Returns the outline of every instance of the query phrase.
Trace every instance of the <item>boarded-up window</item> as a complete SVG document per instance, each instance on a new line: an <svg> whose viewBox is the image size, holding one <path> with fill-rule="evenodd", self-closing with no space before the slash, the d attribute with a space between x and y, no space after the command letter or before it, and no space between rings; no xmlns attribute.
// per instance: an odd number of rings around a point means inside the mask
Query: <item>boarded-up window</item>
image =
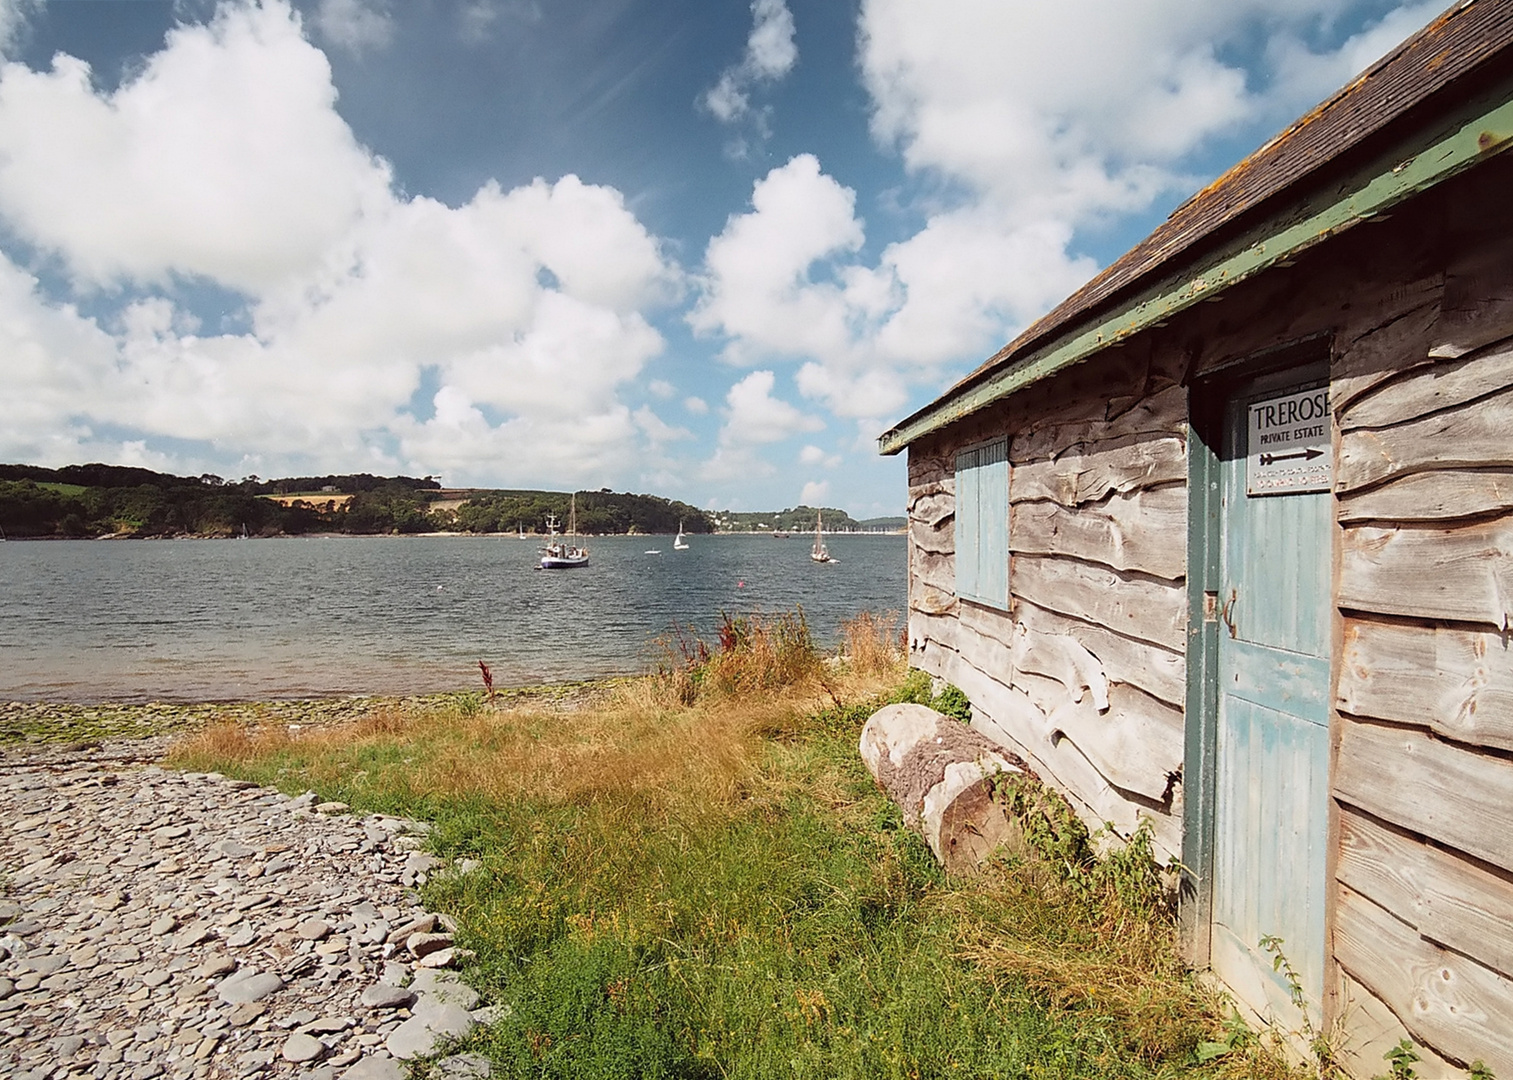
<svg viewBox="0 0 1513 1080"><path fill-rule="evenodd" d="M958 452L956 464L955 574L958 597L1006 610L1008 606L1008 502L1009 470L1006 439L1000 439Z"/></svg>

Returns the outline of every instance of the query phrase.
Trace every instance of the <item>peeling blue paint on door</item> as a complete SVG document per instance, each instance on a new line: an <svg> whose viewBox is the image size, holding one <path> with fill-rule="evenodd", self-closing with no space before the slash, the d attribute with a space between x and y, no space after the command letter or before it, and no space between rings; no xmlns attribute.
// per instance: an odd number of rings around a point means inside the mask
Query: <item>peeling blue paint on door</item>
<svg viewBox="0 0 1513 1080"><path fill-rule="evenodd" d="M1325 960L1326 855L1328 812L1330 610L1332 561L1331 497L1327 492L1247 496L1245 418L1249 403L1300 389L1295 387L1234 399L1226 411L1226 453L1221 464L1220 625L1219 629L1211 957L1213 970L1251 1007L1293 1029L1300 1023L1286 982L1261 944L1263 938L1280 938L1280 949L1299 978L1314 1025L1320 1022Z"/></svg>

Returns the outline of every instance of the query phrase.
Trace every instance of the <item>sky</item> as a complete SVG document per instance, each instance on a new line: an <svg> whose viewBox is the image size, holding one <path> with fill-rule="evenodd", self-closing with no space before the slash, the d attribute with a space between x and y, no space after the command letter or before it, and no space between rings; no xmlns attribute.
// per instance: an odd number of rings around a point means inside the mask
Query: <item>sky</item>
<svg viewBox="0 0 1513 1080"><path fill-rule="evenodd" d="M226 0L0 0L0 460L52 466L97 461L232 479L360 472L439 477L445 485L652 492L712 509L771 510L807 502L870 517L903 512L904 459L878 457L875 437L959 379L1155 227L1178 203L1439 14L1445 0Z"/></svg>

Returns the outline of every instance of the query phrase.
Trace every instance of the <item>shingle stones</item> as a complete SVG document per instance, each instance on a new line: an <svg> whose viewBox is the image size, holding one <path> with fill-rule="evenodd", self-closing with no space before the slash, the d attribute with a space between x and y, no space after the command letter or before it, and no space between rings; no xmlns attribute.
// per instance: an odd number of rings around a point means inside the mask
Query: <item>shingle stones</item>
<svg viewBox="0 0 1513 1080"><path fill-rule="evenodd" d="M35 761L12 754L0 776L0 863L7 871L7 896L0 900L0 1075L135 1080L287 1077L291 1080L399 1080L402 1061L434 1053L439 1040L463 1034L493 1014L478 1008L478 995L452 972L431 968L457 956L450 921L420 909L406 886L443 867L419 851L426 826L385 816L358 820L310 794L295 799L218 776L109 766L62 755ZM482 1058L452 1058L442 1075L488 1075Z"/></svg>
<svg viewBox="0 0 1513 1080"><path fill-rule="evenodd" d="M217 986L217 993L221 1000L232 1005L257 1002L285 986L282 978L272 973L259 973L249 968L229 976Z"/></svg>

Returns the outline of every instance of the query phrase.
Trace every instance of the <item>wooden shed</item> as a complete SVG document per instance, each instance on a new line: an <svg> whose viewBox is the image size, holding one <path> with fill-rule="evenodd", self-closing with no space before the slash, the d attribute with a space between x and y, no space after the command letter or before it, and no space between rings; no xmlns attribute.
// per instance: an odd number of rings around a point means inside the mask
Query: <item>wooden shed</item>
<svg viewBox="0 0 1513 1080"><path fill-rule="evenodd" d="M1381 1054L1403 1037L1420 1047L1419 1076L1457 1075L1476 1060L1513 1080L1513 154L1513 0L1466 1L1184 204L1148 238L947 392L881 436L882 453L908 452L911 663L958 685L973 699L975 727L1023 757L1090 822L1127 833L1148 820L1159 852L1182 859L1185 947L1250 1009L1295 1030L1302 1020L1262 943L1274 938L1299 976L1314 1027L1341 1033L1346 1067L1361 1077L1387 1071Z"/></svg>

